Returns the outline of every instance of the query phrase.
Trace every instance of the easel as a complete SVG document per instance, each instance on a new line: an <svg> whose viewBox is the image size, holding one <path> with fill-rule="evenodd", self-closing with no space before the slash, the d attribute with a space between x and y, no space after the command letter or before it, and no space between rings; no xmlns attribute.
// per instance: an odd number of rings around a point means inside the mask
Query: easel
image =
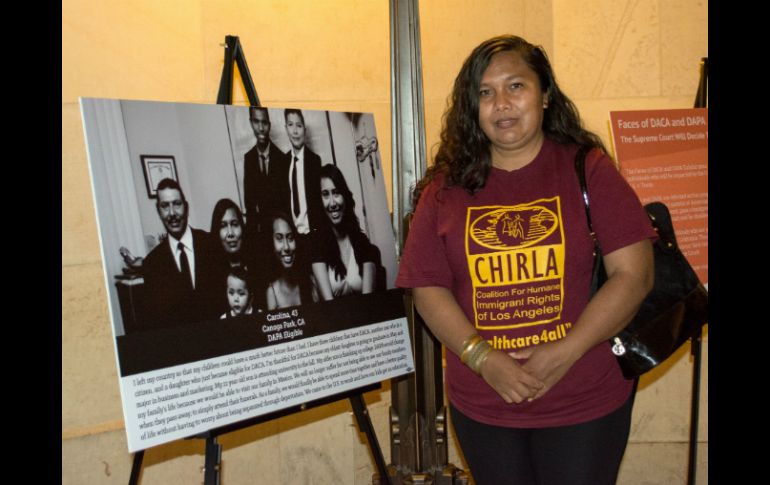
<svg viewBox="0 0 770 485"><path fill-rule="evenodd" d="M416 370L414 374L392 380L390 417L391 437L391 457L393 464L388 466L396 485L468 485L469 475L448 462L449 426L443 391L442 347L415 310L408 291L406 300L407 314L413 345ZM421 178L426 168L426 158L418 0L390 0L391 76L391 91L393 155L393 222L400 251L405 241L410 219L411 193L409 189Z"/></svg>
<svg viewBox="0 0 770 485"><path fill-rule="evenodd" d="M700 379L701 360L701 329L691 338L691 354L693 358L693 371L691 401L691 416L688 461L687 484L694 485L697 468L697 444L699 413ZM694 108L703 108L707 107L708 91L708 58L701 58L700 69L700 80L694 104Z"/></svg>
<svg viewBox="0 0 770 485"><path fill-rule="evenodd" d="M386 476L386 465L363 398L364 393L381 388L380 384L375 384L306 403L271 413L259 416L211 430L185 439L205 439L204 480L205 485L220 485L221 457L222 446L217 443L217 437L232 432L296 413L338 401L345 398L349 398L359 429L365 433L378 470L381 476ZM132 469L128 485L134 485L138 484L144 453L143 449L134 454ZM391 481L385 481L386 484L391 485Z"/></svg>
<svg viewBox="0 0 770 485"><path fill-rule="evenodd" d="M384 458L363 397L363 393L380 388L380 384L374 384L275 412L249 419L211 430L185 439L205 439L204 485L220 485L221 458L222 446L216 442L218 436L301 411L347 398L349 399L358 427L365 435L383 484L392 485L388 473ZM232 104L232 90L234 61L237 65L251 106L261 106L239 40L238 36L226 36L224 65L216 104ZM128 485L138 485L144 453L144 449L135 453Z"/></svg>

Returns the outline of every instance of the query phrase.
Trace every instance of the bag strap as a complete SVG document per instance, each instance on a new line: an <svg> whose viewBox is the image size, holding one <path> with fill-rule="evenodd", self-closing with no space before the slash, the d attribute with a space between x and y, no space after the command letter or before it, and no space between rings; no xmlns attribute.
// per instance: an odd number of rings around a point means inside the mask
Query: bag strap
<svg viewBox="0 0 770 485"><path fill-rule="evenodd" d="M585 145L581 145L578 150L575 156L575 169L580 185L581 192L585 210L588 228L596 249L598 252L598 240L595 231L593 230L587 186L585 174L585 159L588 152L592 147Z"/></svg>
<svg viewBox="0 0 770 485"><path fill-rule="evenodd" d="M606 271L604 267L602 254L597 235L593 229L590 211L590 207L585 174L585 159L587 154L593 147L581 145L578 150L575 156L575 168L579 182L585 210L588 228L594 245L593 254L594 259L593 264L590 291L591 295L595 294L606 279Z"/></svg>

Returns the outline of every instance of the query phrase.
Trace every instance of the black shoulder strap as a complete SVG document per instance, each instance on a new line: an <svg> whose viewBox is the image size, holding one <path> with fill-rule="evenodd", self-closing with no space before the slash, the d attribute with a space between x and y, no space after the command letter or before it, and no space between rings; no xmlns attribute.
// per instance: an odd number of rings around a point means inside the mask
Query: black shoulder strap
<svg viewBox="0 0 770 485"><path fill-rule="evenodd" d="M585 159L587 154L591 149L593 147L586 145L581 145L578 150L575 156L575 169L580 185L589 231L595 244L598 244L597 238L592 226L590 207L585 174Z"/></svg>
<svg viewBox="0 0 770 485"><path fill-rule="evenodd" d="M595 294L599 288L607 279L606 271L604 267L602 254L598 239L593 229L592 225L585 173L585 160L587 153L593 148L589 146L581 146L578 150L575 156L575 168L580 185L587 221L588 228L594 244L594 258L590 291L591 295Z"/></svg>

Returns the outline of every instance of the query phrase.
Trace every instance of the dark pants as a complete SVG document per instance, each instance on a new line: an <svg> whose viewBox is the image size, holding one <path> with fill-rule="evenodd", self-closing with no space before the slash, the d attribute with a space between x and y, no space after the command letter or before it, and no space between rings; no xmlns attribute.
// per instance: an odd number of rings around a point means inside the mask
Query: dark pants
<svg viewBox="0 0 770 485"><path fill-rule="evenodd" d="M635 391L628 400L617 410L606 416L584 423L560 427L531 429L498 427L477 422L461 414L457 409L450 405L451 417L458 440L476 485L615 485L621 460L625 450L630 430L631 414Z"/></svg>

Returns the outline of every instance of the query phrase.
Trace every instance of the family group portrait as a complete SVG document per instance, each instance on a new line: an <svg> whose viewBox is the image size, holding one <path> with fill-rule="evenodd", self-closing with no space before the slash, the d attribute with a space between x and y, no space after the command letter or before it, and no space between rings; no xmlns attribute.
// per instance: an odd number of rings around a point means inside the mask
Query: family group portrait
<svg viewBox="0 0 770 485"><path fill-rule="evenodd" d="M393 288L396 274L395 248L373 115L369 114L278 108L94 99L81 100L110 306L115 336L232 318L245 319L274 311L308 305L320 305L352 295L368 294Z"/></svg>

